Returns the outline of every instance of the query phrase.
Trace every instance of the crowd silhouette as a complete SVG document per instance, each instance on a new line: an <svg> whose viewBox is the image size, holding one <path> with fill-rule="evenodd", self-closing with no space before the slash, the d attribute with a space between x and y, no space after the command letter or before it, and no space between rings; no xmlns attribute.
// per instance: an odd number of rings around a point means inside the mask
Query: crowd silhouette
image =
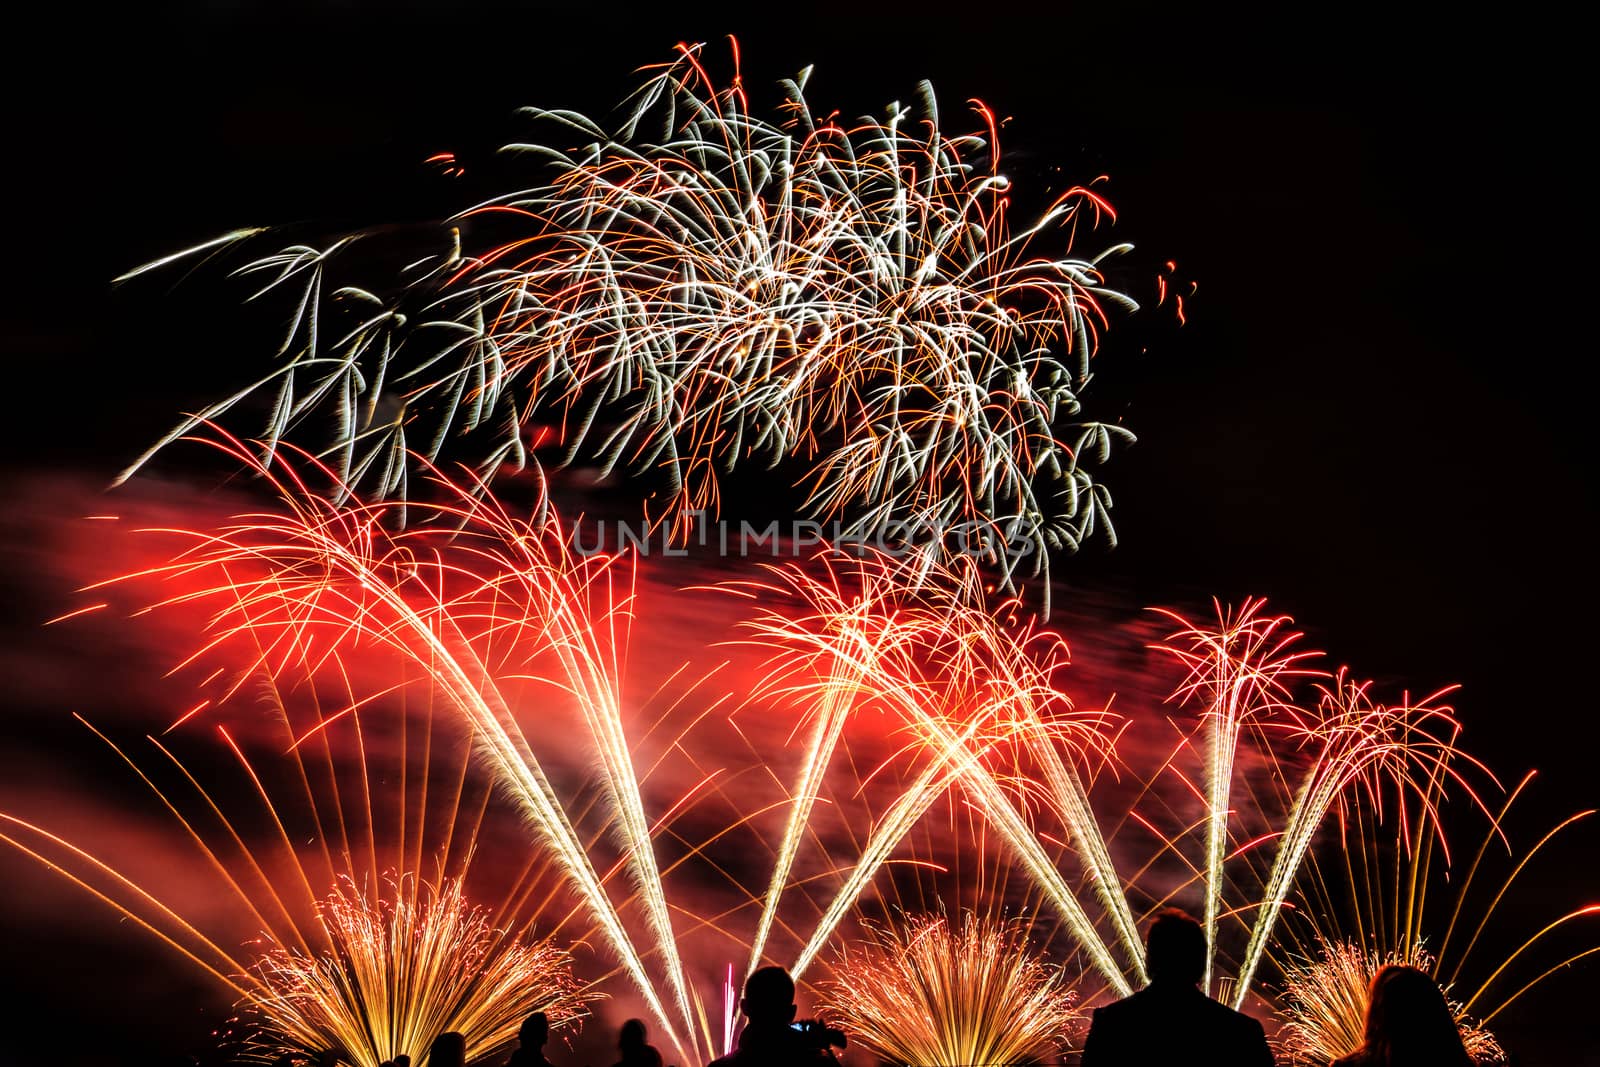
<svg viewBox="0 0 1600 1067"><path fill-rule="evenodd" d="M1081 1055L1081 1067L1275 1067L1262 1023L1213 999L1200 989L1208 951L1201 924L1179 909L1165 909L1157 915L1147 930L1146 959L1149 982L1144 989L1095 1011ZM1381 968L1371 981L1362 1046L1330 1067L1473 1067L1443 991L1426 973L1411 967L1392 965ZM797 1020L796 983L783 967L765 966L749 974L739 1003L744 1023L731 1053L712 1062L708 1067L837 1067L834 1048L845 1048L845 1035L814 1020ZM536 1011L524 1021L506 1067L553 1067L545 1052L551 1031L547 1015ZM649 1043L646 1023L629 1018L618 1031L616 1067L664 1067L662 1054ZM427 1052L426 1067L465 1067L467 1045L460 1032L440 1033ZM312 1067L334 1067L342 1061L336 1051L326 1051L310 1061ZM400 1055L382 1067L411 1067L410 1056ZM297 1061L285 1055L276 1067L289 1067ZM942 1067L1000 1067L1004 1065L938 1065Z"/></svg>

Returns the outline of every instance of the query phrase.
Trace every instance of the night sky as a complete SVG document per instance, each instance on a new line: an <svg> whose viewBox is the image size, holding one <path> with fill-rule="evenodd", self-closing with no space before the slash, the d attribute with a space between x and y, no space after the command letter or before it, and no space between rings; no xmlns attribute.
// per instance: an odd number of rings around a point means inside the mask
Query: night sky
<svg viewBox="0 0 1600 1067"><path fill-rule="evenodd" d="M1010 121L1004 140L1019 175L1056 167L1078 182L1103 174L1120 219L1110 236L1137 245L1119 280L1152 305L1156 272L1169 259L1196 289L1181 329L1155 309L1115 332L1104 357L1105 392L1141 439L1106 468L1121 545L1057 561L1066 589L1109 589L1145 603L1265 594L1343 662L1423 693L1454 681L1468 747L1509 780L1536 766L1542 783L1527 812L1541 826L1598 802L1590 615L1597 593L1591 392L1592 164L1591 87L1578 30L1527 4L1501 8L1483 21L1338 7L1211 14L1202 6L973 4L968 9L850 4L653 7L646 15L605 5L386 4L172 4L156 15L39 8L7 60L7 274L0 325L8 378L3 460L9 498L48 508L41 481L102 485L194 403L248 380L263 353L221 330L233 309L159 281L114 289L109 279L145 261L238 226L307 222L307 233L441 216L467 203L465 189L497 175L492 149L522 132L513 110L529 102L602 113L676 42L739 36L753 93L814 62L808 97L853 116L935 83L952 128L962 100L979 96ZM142 973L137 952L94 958L94 943L50 944L2 916L6 1027L0 1061L119 1064L153 1062L194 1028L127 1012L115 976ZM1593 961L1531 997L1512 1027L1524 1064L1600 1063ZM61 604L27 567L31 539L55 516L12 515L5 525L8 663L22 663ZM1593 899L1600 885L1600 824L1567 837L1517 904L1540 916ZM13 684L0 744L48 764L63 709ZM421 165L434 152L454 151L469 170L462 186Z"/></svg>

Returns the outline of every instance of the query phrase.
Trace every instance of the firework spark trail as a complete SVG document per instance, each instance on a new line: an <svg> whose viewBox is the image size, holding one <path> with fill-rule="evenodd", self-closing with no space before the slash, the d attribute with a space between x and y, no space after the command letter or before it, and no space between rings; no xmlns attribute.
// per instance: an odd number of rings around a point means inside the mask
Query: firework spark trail
<svg viewBox="0 0 1600 1067"><path fill-rule="evenodd" d="M1451 764L1459 726L1450 707L1436 702L1443 692L1417 702L1389 706L1372 701L1369 682L1353 682L1342 669L1328 685L1318 685L1321 696L1313 718L1287 723L1288 735L1301 746L1310 749L1312 760L1296 792L1258 909L1233 996L1234 1006L1241 1008L1288 895L1324 818L1352 787L1361 787L1380 812L1383 783L1392 782L1402 793L1408 789L1425 801L1419 817L1436 822L1435 793L1425 784L1461 778Z"/></svg>
<svg viewBox="0 0 1600 1067"><path fill-rule="evenodd" d="M743 594L762 600L764 593L782 601L799 599L804 606L798 613L769 609L745 624L769 656L758 694L781 697L841 718L873 710L890 713L902 722L919 722L931 707L969 708L956 736L932 743L918 728L905 748L923 757L923 768L909 785L901 785L892 804L875 822L860 855L790 968L797 976L808 968L860 895L923 815L963 775L972 759L1016 731L1014 725L995 719L996 705L986 705L967 692L954 696L954 684L971 685L988 674L969 657L934 589L948 588L937 582L914 592L886 559L856 558L823 550L811 561L824 577L803 566L768 567L778 580L765 583L734 583ZM766 907L774 909L784 884L775 878ZM971 579L945 574L954 588ZM860 587L853 596L845 591L859 581Z"/></svg>
<svg viewBox="0 0 1600 1067"><path fill-rule="evenodd" d="M1063 759L1052 732L1041 728L1027 731L1024 735L1029 742L1028 751L1038 757L1044 765L1046 781L1057 811L1062 815L1081 863L1092 884L1097 898L1110 916L1135 982L1141 987L1147 980L1142 940L1122 881L1079 772Z"/></svg>
<svg viewBox="0 0 1600 1067"><path fill-rule="evenodd" d="M1011 225L1011 183L999 169L998 121L979 103L977 134L945 135L932 89L923 83L917 104L848 127L815 117L801 78L787 81L777 122L751 114L738 72L720 88L693 45L649 76L617 131L570 111L529 108L546 142L508 146L555 170L554 178L471 209L449 223L447 245L385 285L336 284L329 275L368 240L358 233L322 250L299 244L246 264L239 273L265 279L256 297L282 290L295 301L278 371L182 423L158 449L271 387L277 395L264 432L268 452L331 405L333 433L324 450L346 483L404 495L412 436L427 433L430 463L453 437L481 430L496 436L481 470L528 464L527 425L538 416L559 421L563 460L665 473L676 518L716 505L718 469L800 457L811 513L867 532L903 520L983 543L1009 581L1025 555L1047 568L1049 548L1073 547L1102 528L1110 538L1109 494L1090 472L1129 431L1081 417L1082 395L1108 306L1134 306L1104 283L1100 257L1074 258L1072 237L1112 211L1091 189L1073 187L1020 227ZM463 253L462 227L523 229L523 235L476 254Z"/></svg>
<svg viewBox="0 0 1600 1067"><path fill-rule="evenodd" d="M1059 868L1015 804L987 769L975 764L961 782L1026 870L1060 913L1075 941L1088 955L1093 965L1102 973L1119 996L1127 996L1133 989L1127 977Z"/></svg>
<svg viewBox="0 0 1600 1067"><path fill-rule="evenodd" d="M1074 1017L1073 998L1064 970L1032 951L1024 923L983 918L968 912L957 928L943 915L904 917L891 924L869 926L865 943L841 954L824 994L828 1008L847 1023L860 1042L885 1059L898 1063L979 1065L1012 1063L1055 1053L1066 1038Z"/></svg>
<svg viewBox="0 0 1600 1067"><path fill-rule="evenodd" d="M547 845L552 848L669 1037L682 1050L681 1041L608 894L563 806L505 702L468 646L459 648L458 659L439 648L432 649L442 662L434 677L468 717L502 776L525 805ZM693 1019L687 1004L686 985L675 950L664 952L668 966L678 966L669 976L684 1023L692 1028ZM637 884L654 923L667 913L658 878ZM637 820L618 818L625 834ZM647 836L643 848L654 849Z"/></svg>
<svg viewBox="0 0 1600 1067"><path fill-rule="evenodd" d="M804 973L818 957L829 938L891 855L934 803L965 775L972 773L969 763L986 749L975 737L986 722L975 718L940 751L938 758L929 762L910 786L902 790L890 807L876 823L860 857L792 965L791 972L797 977Z"/></svg>
<svg viewBox="0 0 1600 1067"><path fill-rule="evenodd" d="M165 603L217 602L212 647L237 637L266 642L257 664L272 673L292 664L316 667L312 649L320 632L331 655L346 641L368 639L398 652L424 671L472 726L475 741L534 823L674 1045L685 1047L586 849L504 698L497 678L479 651L531 631L560 658L601 754L636 887L658 936L671 925L634 777L616 764L628 758L620 726L603 723L618 707L607 686L606 656L593 624L614 625L615 619L585 620L587 606L574 601L605 576L609 559L578 561L548 554L564 548L553 514L520 524L470 489L459 489L454 504L432 506L434 517L451 521L449 531L423 524L395 533L386 530L387 508L349 499L341 508L310 492L290 467L269 468L236 442L221 446L275 487L288 514L255 516L217 534L169 531L193 540L192 547L147 575L168 578L224 574L224 583L174 597ZM660 948L681 1018L692 1034L694 1019L673 937ZM520 604L504 592L513 583L540 595ZM440 546L447 540L475 546L447 557ZM487 581L466 565L473 559L492 568ZM475 619L485 628L477 641L462 627Z"/></svg>
<svg viewBox="0 0 1600 1067"><path fill-rule="evenodd" d="M620 600L611 589L609 569L596 574L573 557L553 512L544 529L523 530L485 493L473 493L475 515L488 511L518 552L515 568L500 571L490 583L498 601L506 599L508 579L514 582L512 601L532 605L540 627L540 645L555 652L563 668L567 690L580 707L599 755L605 782L618 823L617 837L648 915L668 979L686 1026L693 1027L688 987L664 893L650 828L621 715L620 688L618 623L632 597ZM596 620L612 631L603 645L595 639ZM602 601L597 606L593 592L598 578L606 583Z"/></svg>
<svg viewBox="0 0 1600 1067"><path fill-rule="evenodd" d="M1357 1050L1362 1045L1370 980L1380 963L1352 944L1323 944L1319 959L1293 964L1284 977L1284 1027L1287 1032L1285 1046L1293 1062L1330 1063Z"/></svg>
<svg viewBox="0 0 1600 1067"><path fill-rule="evenodd" d="M1046 350L1050 338L1066 340L1086 373L1098 298L1109 297L1092 262L1030 257L1024 249L1041 230L1071 228L1080 202L1109 210L1086 190L1072 190L1015 239L1006 237L1004 179L993 171L993 137L947 138L939 132L937 106L924 86L927 141L911 138L901 126L911 112L895 104L888 122L866 120L851 130L812 120L799 83L788 82L790 122L778 127L750 116L740 88L717 89L692 49L659 75L624 128L628 136L660 118L664 142L639 146L584 126L599 146L555 157L564 174L554 190L507 201L550 222L582 250L527 260L509 274L532 354L576 383L648 381L638 413L605 443L614 464L630 446L652 461L671 448L674 465L709 471L720 453L820 454L810 501L828 518L858 506L863 529L900 517L947 528L977 518L997 525L996 502L1016 500L1022 519L1041 469L1066 482L1067 518L1081 528L1047 538L1076 540L1091 530L1102 504L1077 464L1078 452L1106 449L1117 431L1089 424L1076 451L1055 438L1050 424L1060 408L1076 411L1072 374ZM846 438L830 452L823 438L838 428ZM1046 536L1030 526L1023 534L1043 549ZM527 284L548 269L550 282Z"/></svg>
<svg viewBox="0 0 1600 1067"><path fill-rule="evenodd" d="M885 661L904 657L905 625L881 625L882 606L869 594L849 603L831 595L839 581L830 556L821 557L829 572L827 582L811 582L803 572L783 568L779 573L796 584L813 609L798 620L770 613L749 623L760 641L785 642L802 651L806 667L814 668L822 661L825 681L806 690L806 706L814 707L812 732L797 783L791 794L790 811L751 947L750 970L759 967L783 891L787 886L805 829L845 726L858 701L867 693L870 678L881 692L883 680L896 677ZM905 833L932 801L931 795L924 804L917 800L897 799L893 817L880 825L872 838L880 847L868 849L855 873L870 872L840 893L834 904L854 898ZM770 694L779 691L773 676L791 674L800 668L797 663L776 658L769 665L772 673L761 688ZM842 917L844 908L832 907L817 931L824 938ZM819 644L812 636L821 634L833 639ZM806 962L815 950L809 946L801 955Z"/></svg>
<svg viewBox="0 0 1600 1067"><path fill-rule="evenodd" d="M792 795L789 818L777 854L758 925L752 941L748 974L761 966L767 940L777 913L782 893L788 882L812 809L821 794L823 780L848 718L850 706L841 689L851 684L848 679L838 679L827 690L820 709L816 714L812 737L806 748L799 782Z"/></svg>
<svg viewBox="0 0 1600 1067"><path fill-rule="evenodd" d="M1095 733L1109 725L1106 712L1078 711L1050 679L1059 665L1066 662L1066 647L1057 636L1027 631L1012 637L979 610L969 619L978 629L994 663L988 684L998 717L1011 724L1023 751L1037 759L1045 769L1047 793L1067 829L1076 860L1109 915L1133 975L1144 980L1143 948L1125 890L1074 763L1110 750L1110 740ZM1123 967L1118 965L1088 914L1022 814L978 752L968 748L962 782L1033 877L1062 914L1080 945L1116 990L1125 994L1133 988ZM917 722L927 735L948 747L958 743L946 723L925 714Z"/></svg>
<svg viewBox="0 0 1600 1067"><path fill-rule="evenodd" d="M1173 612L1161 612L1182 627L1160 648L1178 658L1190 673L1172 697L1181 702L1199 698L1206 708L1206 787L1207 813L1204 926L1207 940L1207 965L1202 987L1209 992L1212 986L1218 919L1221 911L1224 863L1230 851L1229 826L1234 765L1242 729L1249 723L1285 710L1289 678L1310 673L1297 665L1317 653L1295 650L1300 634L1282 631L1292 621L1286 616L1263 615L1264 600L1248 600L1236 611L1217 605L1217 625L1195 625Z"/></svg>

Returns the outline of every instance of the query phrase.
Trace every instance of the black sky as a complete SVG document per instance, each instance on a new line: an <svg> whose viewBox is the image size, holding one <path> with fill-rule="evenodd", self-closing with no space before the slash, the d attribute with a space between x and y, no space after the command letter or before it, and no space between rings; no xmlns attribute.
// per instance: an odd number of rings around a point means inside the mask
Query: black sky
<svg viewBox="0 0 1600 1067"><path fill-rule="evenodd" d="M462 205L456 191L419 163L441 149L492 170L491 148L517 134L514 108L529 102L601 112L678 41L741 37L747 83L756 88L814 62L810 96L851 114L875 109L931 78L951 114L973 95L1013 118L1005 137L1021 168L1055 165L1080 182L1103 173L1149 297L1157 264L1171 258L1199 287L1183 330L1136 324L1107 376L1141 442L1108 468L1122 546L1060 563L1069 582L1114 583L1151 600L1265 593L1361 671L1426 690L1455 680L1471 746L1507 777L1540 766L1549 820L1597 801L1590 614L1597 597L1589 373L1593 242L1592 71L1579 29L1549 9L1504 5L1481 16L1332 7L1213 11L1204 6L973 3L964 9L906 4L658 5L643 14L604 4L174 4L152 14L38 6L14 19L6 77L6 282L0 324L7 374L5 465L12 475L69 468L107 479L196 399L248 378L250 351L182 319L195 309L157 283L114 292L108 279L141 262L237 226L319 219L331 228L439 215ZM1526 1063L1600 1063L1600 1034L1591 1018L1556 1018L1596 986L1592 966L1549 999L1548 1040L1529 1034ZM1600 889L1600 836L1591 830L1562 853L1549 906L1571 901L1572 885ZM14 960L2 982L18 989L41 964ZM51 611L20 602L12 636ZM72 981L48 974L43 987L59 995Z"/></svg>

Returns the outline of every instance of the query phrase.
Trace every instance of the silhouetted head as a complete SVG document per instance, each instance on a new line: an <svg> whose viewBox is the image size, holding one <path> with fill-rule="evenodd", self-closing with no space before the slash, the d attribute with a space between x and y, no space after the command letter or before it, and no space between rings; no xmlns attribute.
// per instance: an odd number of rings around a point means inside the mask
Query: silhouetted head
<svg viewBox="0 0 1600 1067"><path fill-rule="evenodd" d="M621 1028L619 1036L619 1048L625 1051L639 1050L646 1046L647 1031L645 1023L638 1018L626 1020Z"/></svg>
<svg viewBox="0 0 1600 1067"><path fill-rule="evenodd" d="M543 1012L536 1012L529 1015L523 1022L519 1031L519 1039L522 1046L530 1048L542 1048L547 1042L549 1034L549 1024L547 1015Z"/></svg>
<svg viewBox="0 0 1600 1067"><path fill-rule="evenodd" d="M317 1067L336 1067L339 1057L339 1053L335 1050L330 1049L318 1053L315 1060Z"/></svg>
<svg viewBox="0 0 1600 1067"><path fill-rule="evenodd" d="M1200 923L1181 909L1169 908L1158 913L1147 932L1146 967L1152 984L1196 985L1205 974L1206 940Z"/></svg>
<svg viewBox="0 0 1600 1067"><path fill-rule="evenodd" d="M411 1060L409 1055L403 1054L395 1056L394 1063L394 1067L411 1067Z"/></svg>
<svg viewBox="0 0 1600 1067"><path fill-rule="evenodd" d="M445 1032L438 1035L431 1045L428 1057L429 1067L465 1067L466 1057L466 1044L464 1036L458 1032Z"/></svg>
<svg viewBox="0 0 1600 1067"><path fill-rule="evenodd" d="M1370 987L1364 1039L1364 1047L1371 1059L1385 1067L1405 1067L1412 1064L1443 1067L1471 1067L1459 1030L1441 989L1427 974L1415 968L1401 965L1386 965L1376 973Z"/></svg>
<svg viewBox="0 0 1600 1067"><path fill-rule="evenodd" d="M745 984L741 1007L745 1016L753 1022L786 1025L793 1021L796 1011L794 982L788 972L780 966L771 966L758 969L750 974Z"/></svg>

